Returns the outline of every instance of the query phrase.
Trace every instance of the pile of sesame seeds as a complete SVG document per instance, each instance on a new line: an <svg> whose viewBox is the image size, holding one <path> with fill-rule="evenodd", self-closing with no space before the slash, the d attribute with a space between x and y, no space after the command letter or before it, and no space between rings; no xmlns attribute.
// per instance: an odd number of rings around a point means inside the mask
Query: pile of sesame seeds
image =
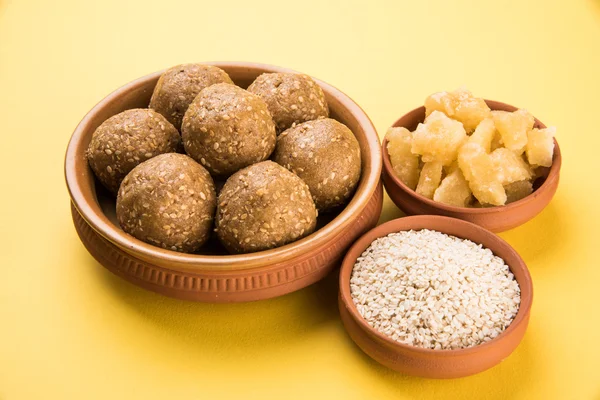
<svg viewBox="0 0 600 400"><path fill-rule="evenodd" d="M376 330L401 343L428 349L456 349L472 347L493 339L509 326L516 315L520 304L520 288L506 264L489 250L471 241L425 229L417 231L404 231L376 239L357 260L352 272L350 283L352 298L361 316Z"/></svg>

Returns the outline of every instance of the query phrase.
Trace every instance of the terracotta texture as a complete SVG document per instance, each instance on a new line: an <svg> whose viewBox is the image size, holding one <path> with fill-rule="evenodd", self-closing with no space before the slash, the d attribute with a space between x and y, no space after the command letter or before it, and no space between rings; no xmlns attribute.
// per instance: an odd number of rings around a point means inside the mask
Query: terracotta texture
<svg viewBox="0 0 600 400"><path fill-rule="evenodd" d="M528 324L533 297L533 287L529 272L523 260L511 246L495 234L477 225L464 221L441 216L424 215L400 218L381 225L363 235L350 249L343 260L340 275L340 284L339 307L342 321L352 340L367 354L380 363L392 369L406 374L430 378L454 378L468 376L485 370L497 364L510 355L522 340ZM521 302L519 310L511 325L496 338L484 344L466 349L450 350L435 350L419 348L399 343L372 328L359 314L352 300L350 292L350 277L357 258L376 238L392 233L412 229L431 229L479 243L492 250L494 254L504 259L514 275L521 289Z"/></svg>
<svg viewBox="0 0 600 400"><path fill-rule="evenodd" d="M71 198L74 222L83 243L94 257L108 269L139 286L170 296L191 300L217 302L233 302L257 300L278 296L300 289L319 280L336 266L347 248L359 236L377 223L382 208L383 192L380 181L381 169L381 149L376 131L368 117L361 108L343 93L322 81L315 80L323 89L333 118L347 125L357 137L362 152L362 175L355 194L343 210L322 220L316 232L300 240L278 248L249 254L233 255L209 254L213 248L205 246L206 254L185 254L159 248L140 241L124 233L116 223L114 201L97 182L85 158L85 152L95 128L111 116L130 108L147 107L155 85L161 73L157 72L127 84L109 95L94 107L83 119L73 134L67 150L65 162L65 176ZM245 88L260 74L266 72L292 72L287 69L267 65L247 63L209 63L225 70L236 84Z"/></svg>
<svg viewBox="0 0 600 400"><path fill-rule="evenodd" d="M540 186L530 195L518 201L502 206L483 208L470 208L458 207L436 202L418 194L407 186L394 174L387 148L387 141L385 138L382 145L383 165L382 178L388 195L395 204L408 215L423 214L429 214L442 215L469 221L484 227L494 232L502 232L518 226L530 220L543 210L549 203L557 190L562 159L560 149L556 140L552 165L548 175ZM396 127L404 127L412 131L425 119L425 107L419 107L404 115L392 125ZM516 107L495 101L486 100L487 105L493 110L516 111ZM536 119L535 128L546 128L544 124Z"/></svg>

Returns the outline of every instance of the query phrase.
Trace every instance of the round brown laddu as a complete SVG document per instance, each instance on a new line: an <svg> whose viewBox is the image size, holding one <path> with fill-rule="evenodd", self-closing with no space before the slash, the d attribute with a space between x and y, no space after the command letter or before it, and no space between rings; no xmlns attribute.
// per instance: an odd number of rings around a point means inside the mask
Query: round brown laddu
<svg viewBox="0 0 600 400"><path fill-rule="evenodd" d="M261 97L267 104L279 132L289 128L294 124L329 116L329 110L322 88L308 75L292 73L263 73L248 87L249 91Z"/></svg>
<svg viewBox="0 0 600 400"><path fill-rule="evenodd" d="M215 66L191 63L193 64L184 64L175 66L165 71L160 77L153 92L149 107L160 113L180 131L184 114L196 96L204 89L214 84L221 83L233 84L233 82L227 73L221 69Z"/></svg>
<svg viewBox="0 0 600 400"><path fill-rule="evenodd" d="M216 205L216 197L214 183L208 171L188 156L174 153L156 156L141 164L132 170L123 181L118 193L116 210L119 223L124 231L145 242L164 248L181 252L196 252L210 236Z"/></svg>
<svg viewBox="0 0 600 400"><path fill-rule="evenodd" d="M361 154L358 142L349 128L334 119L321 119L313 121L305 122L285 131L279 135L273 160L298 175L309 187L316 206L319 211L328 211L345 203L352 195L358 183L361 173Z"/></svg>
<svg viewBox="0 0 600 400"><path fill-rule="evenodd" d="M182 126L182 137L186 153L207 168L212 175L225 177L247 166L267 159L274 150L276 139L275 127L265 103L261 98L245 90L233 85L225 84L217 84L204 89L193 101L185 115Z"/></svg>
<svg viewBox="0 0 600 400"><path fill-rule="evenodd" d="M132 169L141 163L157 155L177 151L181 143L180 135L173 125L166 120L161 114L149 109L130 109L111 117L102 123L94 132L87 150L87 158L90 166L101 183L114 194L116 195L122 180Z"/></svg>
<svg viewBox="0 0 600 400"><path fill-rule="evenodd" d="M216 218L216 232L222 244L232 253L246 253L278 247L299 239L313 232L316 226L317 212L308 187L300 178L272 161L265 161L242 169L228 179L219 195Z"/></svg>

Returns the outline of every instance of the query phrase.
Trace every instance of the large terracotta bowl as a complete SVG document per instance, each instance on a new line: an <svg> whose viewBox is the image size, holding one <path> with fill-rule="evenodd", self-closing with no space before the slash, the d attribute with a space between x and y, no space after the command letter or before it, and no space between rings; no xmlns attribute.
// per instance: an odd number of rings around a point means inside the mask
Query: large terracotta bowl
<svg viewBox="0 0 600 400"><path fill-rule="evenodd" d="M355 194L345 208L337 213L319 217L317 231L299 241L271 250L241 255L227 255L214 238L197 254L185 254L159 248L138 240L121 230L115 218L115 201L95 179L85 157L85 152L95 128L108 118L127 109L148 106L152 92L161 72L157 72L134 81L116 90L101 101L85 116L73 134L66 153L65 176L72 203L72 214L75 226L82 241L91 254L106 268L137 285L163 294L184 299L212 302L235 302L256 300L278 296L300 289L321 279L338 264L349 245L359 236L377 223L382 208L381 163L381 149L377 133L368 117L358 105L339 90L321 81L315 80L323 89L331 111L331 117L347 125L359 140L362 156L362 175ZM236 84L245 88L260 74L266 72L292 72L286 69L267 65L248 63L223 63L211 63L224 69Z"/></svg>
<svg viewBox="0 0 600 400"><path fill-rule="evenodd" d="M469 221L484 227L494 232L502 232L518 226L530 220L543 210L549 203L557 190L562 159L560 149L555 139L555 145L552 165L547 176L537 180L534 185L534 192L523 199L503 206L480 208L469 208L453 206L433 201L417 193L402 182L394 173L387 148L388 141L385 137L382 145L383 165L382 177L387 192L393 202L408 215L431 214L448 216ZM419 107L404 115L393 124L394 127L404 127L412 131L425 120L425 107ZM484 100L492 110L517 111L516 107L496 101ZM540 121L535 118L535 128L541 128L547 127Z"/></svg>
<svg viewBox="0 0 600 400"><path fill-rule="evenodd" d="M367 354L380 363L392 369L405 374L431 378L454 378L468 376L485 370L497 364L509 356L522 340L528 324L533 297L533 288L531 278L525 263L518 254L509 244L493 233L475 224L452 218L428 215L407 217L394 220L381 225L365 234L351 247L343 261L339 279L340 285L339 306L342 322L353 341ZM514 275L520 287L521 293L520 307L514 320L500 335L488 342L471 348L452 350L434 350L415 347L397 342L372 328L359 313L351 297L350 288L350 281L353 268L357 259L375 239L391 233L410 230L428 229L434 230L465 239L481 244L503 259Z"/></svg>

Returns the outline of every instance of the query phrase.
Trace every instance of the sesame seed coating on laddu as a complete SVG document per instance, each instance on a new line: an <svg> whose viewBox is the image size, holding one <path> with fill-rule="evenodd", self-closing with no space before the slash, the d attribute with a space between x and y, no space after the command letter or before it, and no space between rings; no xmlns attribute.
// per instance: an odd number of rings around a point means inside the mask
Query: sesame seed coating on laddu
<svg viewBox="0 0 600 400"><path fill-rule="evenodd" d="M316 226L317 212L307 185L297 176L272 161L265 161L240 170L228 179L219 196L216 219L216 230L221 243L232 253L246 253L278 247L299 239L313 232Z"/></svg>
<svg viewBox="0 0 600 400"><path fill-rule="evenodd" d="M353 194L361 175L361 154L358 142L349 128L334 119L320 119L313 121L305 122L285 131L279 135L273 160L298 175L309 187L316 206L319 211L328 211L345 203Z"/></svg>
<svg viewBox="0 0 600 400"><path fill-rule="evenodd" d="M248 87L249 91L261 97L267 104L279 132L289 128L295 124L329 116L329 110L322 88L308 75L292 73L263 73Z"/></svg>
<svg viewBox="0 0 600 400"><path fill-rule="evenodd" d="M94 132L87 151L88 162L97 177L103 185L116 195L122 180L135 166L159 154L175 152L181 143L180 135L174 127L160 114L150 109L130 109L113 116L102 123Z"/></svg>
<svg viewBox="0 0 600 400"><path fill-rule="evenodd" d="M216 204L216 195L213 181L208 171L188 156L175 153L171 153L155 157L139 165L128 174L121 185L117 199L117 218L124 231L145 242L168 249L183 252L195 252L204 244L210 235Z"/></svg>
<svg viewBox="0 0 600 400"><path fill-rule="evenodd" d="M275 126L264 101L257 96L236 86L227 84L216 84L205 89L197 96L188 109L184 117L182 127L182 136L185 149L190 156L207 168L213 176L228 176L242 168L267 159L274 149L276 138Z"/></svg>
<svg viewBox="0 0 600 400"><path fill-rule="evenodd" d="M214 84L221 83L233 84L228 74L220 68L214 66L199 64L183 64L167 69L160 77L155 87L150 103L150 107L163 115L180 131L183 117L189 106L197 95L204 89Z"/></svg>

